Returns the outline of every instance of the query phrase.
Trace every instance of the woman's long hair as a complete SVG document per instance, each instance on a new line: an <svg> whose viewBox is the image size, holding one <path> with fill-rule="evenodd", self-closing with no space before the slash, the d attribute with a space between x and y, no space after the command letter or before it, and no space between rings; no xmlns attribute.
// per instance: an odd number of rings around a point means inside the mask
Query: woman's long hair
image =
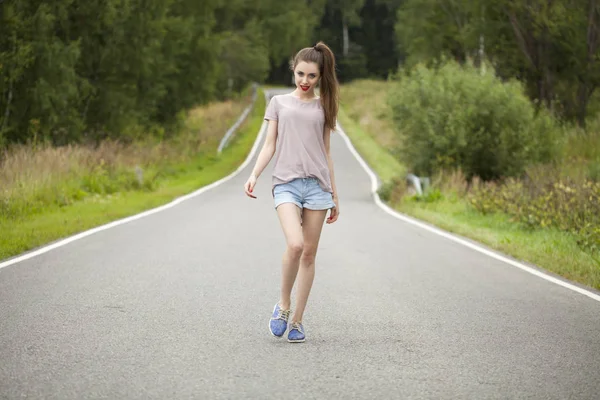
<svg viewBox="0 0 600 400"><path fill-rule="evenodd" d="M319 67L321 77L320 80L320 95L325 117L325 126L332 130L336 130L336 124L339 106L339 84L337 78L335 67L335 57L333 52L327 45L322 42L318 42L315 46L302 49L295 56L290 64L290 66L293 72L300 61L316 63Z"/></svg>

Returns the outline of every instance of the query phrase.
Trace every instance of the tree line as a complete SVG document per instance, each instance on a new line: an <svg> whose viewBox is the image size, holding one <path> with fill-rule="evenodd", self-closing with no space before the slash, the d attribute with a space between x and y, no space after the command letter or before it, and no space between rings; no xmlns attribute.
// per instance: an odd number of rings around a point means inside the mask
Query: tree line
<svg viewBox="0 0 600 400"><path fill-rule="evenodd" d="M201 0L56 0L52 2L25 0L2 0L0 4L0 145L42 140L58 145L80 141L98 141L108 137L126 140L153 132L152 127L174 124L183 112L193 106L229 97L253 81L286 84L290 82L289 59L297 50L322 39L332 47L338 58L338 75L343 82L369 77L385 78L400 68L407 69L420 63L434 65L445 56L462 62L489 63L501 77L520 79L532 100L584 125L600 81L600 0Z"/></svg>
<svg viewBox="0 0 600 400"><path fill-rule="evenodd" d="M305 13L304 7L296 7L292 1L274 0L247 1L240 0L57 0L50 2L27 0L6 0L0 3L0 144L38 140L46 140L58 145L78 141L98 141L108 137L123 139L142 134L150 127L175 122L180 113L195 105L226 97L253 81L263 82L267 76L273 61L285 59L298 48L311 42L314 27L319 23L319 14Z"/></svg>

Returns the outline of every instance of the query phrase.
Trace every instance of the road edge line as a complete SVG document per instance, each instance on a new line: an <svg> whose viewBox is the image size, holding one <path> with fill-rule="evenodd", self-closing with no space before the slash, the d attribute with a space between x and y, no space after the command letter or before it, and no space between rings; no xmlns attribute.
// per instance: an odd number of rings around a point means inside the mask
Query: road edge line
<svg viewBox="0 0 600 400"><path fill-rule="evenodd" d="M232 173L218 180L195 191L179 197L166 204L117 220L108 223L76 234L60 240L54 243L14 257L0 263L0 269L4 268L35 257L78 240L102 231L160 212L173 207L185 201L195 197L230 180L236 176L244 169L245 169L253 158L264 135L268 124L263 120L262 126L258 133L255 141L248 155L242 164ZM270 98L265 90L264 94L267 104Z"/></svg>
<svg viewBox="0 0 600 400"><path fill-rule="evenodd" d="M377 192L378 186L378 181L377 176L357 151L339 123L338 122L337 131L344 140L350 151L370 177L371 183L371 193L375 202L383 211L396 218L441 236L505 263L548 281L586 296L596 301L600 302L600 295L594 293L568 282L562 280L497 253L491 251L471 242L465 240L447 231L426 224L392 209L381 200Z"/></svg>

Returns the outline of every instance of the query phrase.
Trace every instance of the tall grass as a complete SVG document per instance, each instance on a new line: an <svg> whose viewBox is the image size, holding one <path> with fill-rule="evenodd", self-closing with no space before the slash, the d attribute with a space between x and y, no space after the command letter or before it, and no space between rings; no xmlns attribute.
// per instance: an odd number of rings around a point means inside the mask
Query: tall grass
<svg viewBox="0 0 600 400"><path fill-rule="evenodd" d="M584 176L588 179L596 182L600 182L600 113L595 118L591 118L588 122L586 130L574 128L569 131L568 141L563 153L563 159L561 163L562 169L561 174L563 178L574 177L572 176L580 177Z"/></svg>
<svg viewBox="0 0 600 400"><path fill-rule="evenodd" d="M361 128L368 132L376 134L379 144L389 149L394 149L398 147L399 143L399 137L396 133L392 119L391 110L387 103L389 88L388 82L371 80L358 80L349 85L342 85L340 93L340 103L346 114L354 121L359 124Z"/></svg>
<svg viewBox="0 0 600 400"><path fill-rule="evenodd" d="M548 163L527 166L522 176L483 184L476 179L469 182L462 170L439 170L430 176L431 185L424 195L418 196L406 185L405 176L395 177L380 189L380 197L390 205L400 211L483 243L518 258L535 264L575 281L600 289L600 186L600 115L589 119L586 131L572 126L561 130L565 135L564 145L555 159ZM379 152L370 145L367 150L357 147L378 174L384 174L390 163L385 157L377 156L382 151L395 156L394 162L406 167L407 163L398 152L391 152L390 131L380 130L378 126L388 127L397 137L397 143L401 143L406 125L393 127L389 107L386 103L366 100L365 96L384 96L396 86L380 81L362 81L346 85L342 89L344 110L353 118L343 125L352 142L371 141L379 146ZM371 123L372 118L377 115L390 120Z"/></svg>
<svg viewBox="0 0 600 400"><path fill-rule="evenodd" d="M236 100L216 103L191 110L184 119L180 131L164 141L152 136L129 144L107 140L94 147L81 145L54 147L47 145L26 145L14 146L3 151L0 160L0 218L13 219L44 211L48 207L68 205L92 195L104 195L133 190L153 190L162 177L175 175L189 167L190 161L200 158L213 158L220 139L251 100L249 95Z"/></svg>
<svg viewBox="0 0 600 400"><path fill-rule="evenodd" d="M55 240L162 205L211 183L235 171L247 156L262 124L265 107L265 100L260 89L252 112L235 133L225 150L217 155L217 146L221 137L237 117L250 98L223 104L216 104L192 111L184 120L184 128L177 131L178 135L168 135L168 140L149 139L126 145L121 143L107 142L94 149L83 146L72 146L73 150L70 154L66 147L49 158L53 160L63 159L62 165L69 175L69 167L83 171L80 179L71 178L72 185L83 193L80 202L72 199L67 204L59 204L54 197L47 198L45 202L40 199L38 213L33 213L32 208L24 208L20 214L10 217L4 213L0 213L0 259L13 256ZM128 186L116 178L103 180L96 164L99 160L105 170L107 165L122 167L129 179L138 180L138 164L144 178L153 183L138 190L127 190ZM70 182L59 179L58 169L54 168L49 175L63 191ZM86 192L83 187L99 180L104 186L104 191ZM36 182L40 179L25 179L22 174L17 174L23 182ZM54 193L52 188L38 190L38 195L49 192ZM76 159L89 161L87 166L75 163ZM26 163L28 169L35 170L31 163ZM109 194L110 189L119 191ZM28 156L42 149L38 148ZM10 204L20 204L16 200Z"/></svg>

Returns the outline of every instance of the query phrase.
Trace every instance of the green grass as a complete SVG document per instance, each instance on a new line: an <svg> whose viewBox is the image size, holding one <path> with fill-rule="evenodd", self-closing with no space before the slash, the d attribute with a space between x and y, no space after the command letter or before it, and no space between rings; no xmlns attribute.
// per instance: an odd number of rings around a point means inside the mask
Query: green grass
<svg viewBox="0 0 600 400"><path fill-rule="evenodd" d="M529 230L512 221L509 216L499 213L488 215L483 215L470 208L464 201L456 197L444 196L443 198L429 203L419 202L414 200L404 201L393 205L396 210L433 224L445 230L470 238L518 259L534 264L573 281L579 282L600 290L600 259L594 257L580 248L573 235L553 229L543 229Z"/></svg>
<svg viewBox="0 0 600 400"><path fill-rule="evenodd" d="M500 213L485 215L479 213L468 205L467 201L445 189L442 195L429 201L419 201L412 197L391 196L392 200L390 206L402 213L433 224L443 229L477 241L518 259L528 262L573 281L595 288L600 290L600 255L587 252L581 249L573 235L553 229L530 229L512 221L509 215ZM375 115L387 120L390 115L384 102L368 102L364 97L374 92L381 98L384 84L380 81L361 81L356 84L350 84L342 86L342 95L346 94L340 113L340 121L344 130L363 157L384 182L388 181L398 174L404 174L406 168L389 153L389 131L379 135L379 129L369 129L375 126L372 117L361 123L361 115ZM352 109L353 118L349 118L347 109ZM384 125L391 123L388 119Z"/></svg>
<svg viewBox="0 0 600 400"><path fill-rule="evenodd" d="M165 204L180 196L184 195L220 179L235 171L245 159L254 142L262 123L262 118L265 108L264 95L259 91L256 103L251 114L220 155L216 155L216 146L213 155L199 157L191 163L169 167L180 172L164 177L152 191L130 191L107 195L90 196L66 206L50 205L40 212L14 219L0 219L0 260L97 226Z"/></svg>
<svg viewBox="0 0 600 400"><path fill-rule="evenodd" d="M341 126L344 131L352 141L353 145L370 167L377 171L379 177L383 184L389 183L395 178L403 177L406 171L403 165L398 162L385 148L378 144L374 137L366 133L357 122L348 117L344 109L340 108L338 119Z"/></svg>

